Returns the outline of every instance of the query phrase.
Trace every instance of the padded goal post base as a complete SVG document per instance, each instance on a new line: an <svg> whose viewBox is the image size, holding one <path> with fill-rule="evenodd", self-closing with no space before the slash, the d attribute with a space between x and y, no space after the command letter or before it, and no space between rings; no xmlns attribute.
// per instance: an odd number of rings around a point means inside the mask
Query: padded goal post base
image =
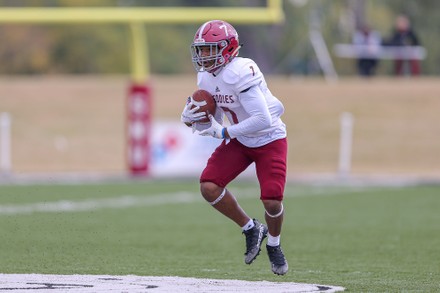
<svg viewBox="0 0 440 293"><path fill-rule="evenodd" d="M151 156L150 145L151 123L152 104L151 89L148 84L136 84L134 83L130 85L127 101L127 160L128 170L131 175L142 176L148 176L150 169L150 160Z"/></svg>

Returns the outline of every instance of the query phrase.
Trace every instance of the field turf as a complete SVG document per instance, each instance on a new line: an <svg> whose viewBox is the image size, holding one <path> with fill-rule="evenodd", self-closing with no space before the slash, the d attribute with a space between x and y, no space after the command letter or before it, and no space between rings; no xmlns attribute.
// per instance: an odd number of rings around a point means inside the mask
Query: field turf
<svg viewBox="0 0 440 293"><path fill-rule="evenodd" d="M195 181L180 181L127 182L107 184L61 185L0 185L0 273L97 274L159 276L176 276L205 278L282 281L336 285L344 287L350 292L440 292L440 186L386 187L313 186L287 184L285 204L286 211L282 245L290 266L290 272L284 277L272 275L265 249L252 265L244 265L244 239L239 228L219 214L198 196L198 185ZM256 182L240 182L230 186L230 190L237 195L239 201L250 216L264 219Z"/></svg>

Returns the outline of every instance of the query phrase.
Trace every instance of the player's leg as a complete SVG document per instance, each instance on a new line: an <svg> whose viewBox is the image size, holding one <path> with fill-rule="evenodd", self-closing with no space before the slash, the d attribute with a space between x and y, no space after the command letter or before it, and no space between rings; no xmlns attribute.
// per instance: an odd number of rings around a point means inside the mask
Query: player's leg
<svg viewBox="0 0 440 293"><path fill-rule="evenodd" d="M235 197L226 188L218 186L218 185L212 182L201 182L201 193L207 202L211 204L214 208L233 221L238 225L242 227L248 223L250 219L238 203Z"/></svg>
<svg viewBox="0 0 440 293"><path fill-rule="evenodd" d="M244 254L245 256L244 260L246 264L251 264L259 254L261 250L262 241L263 241L267 234L267 227L255 219L250 218L239 205L235 197L225 188L223 188L211 182L201 182L201 189L203 197L217 210L240 226L245 237L246 241L246 249Z"/></svg>
<svg viewBox="0 0 440 293"><path fill-rule="evenodd" d="M286 274L288 270L288 264L281 247L281 243L280 243L282 223L283 223L284 208L281 201L271 200L263 200L263 203L266 210L265 217L266 222L269 228L268 239L266 247L270 262L273 273L280 275Z"/></svg>
<svg viewBox="0 0 440 293"><path fill-rule="evenodd" d="M226 189L226 185L235 178L249 166L253 162L243 153L243 147L237 140L231 140L228 144L222 143L211 156L200 178L200 184L201 192L206 201L208 202L217 210L240 226L246 238L245 264L250 264L256 258L260 251L261 244L267 233L267 227L256 220L249 217L241 207L232 193Z"/></svg>
<svg viewBox="0 0 440 293"><path fill-rule="evenodd" d="M265 218L268 228L268 235L267 250L271 264L272 271L276 274L283 275L287 273L288 267L287 261L281 248L280 241L284 212L284 207L282 203L286 179L287 157L287 139L282 139L273 142L263 147L256 149L254 153L256 157L255 158L257 174L260 183L261 191L261 199L265 209Z"/></svg>
<svg viewBox="0 0 440 293"><path fill-rule="evenodd" d="M283 221L284 211L284 207L282 201L276 200L262 200L265 210L265 220L267 224L269 232L271 236L279 238L281 232ZM279 245L279 240L275 240L278 242L274 245Z"/></svg>
<svg viewBox="0 0 440 293"><path fill-rule="evenodd" d="M206 166L201 175L200 180L200 187L201 193L205 200L209 203L216 209L239 225L241 227L245 225L250 219L239 205L234 196L226 189L226 185L231 181L250 165L251 161L245 156L243 154L239 145L236 140L232 140L227 144L224 142L215 150L209 159Z"/></svg>

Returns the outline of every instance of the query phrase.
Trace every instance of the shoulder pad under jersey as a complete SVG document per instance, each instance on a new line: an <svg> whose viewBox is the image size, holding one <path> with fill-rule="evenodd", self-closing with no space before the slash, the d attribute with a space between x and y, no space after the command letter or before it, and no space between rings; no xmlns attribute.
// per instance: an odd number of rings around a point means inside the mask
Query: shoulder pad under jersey
<svg viewBox="0 0 440 293"><path fill-rule="evenodd" d="M233 85L236 89L238 93L261 82L262 75L256 63L252 60L248 58L243 58L237 57L224 68L223 79L225 83Z"/></svg>

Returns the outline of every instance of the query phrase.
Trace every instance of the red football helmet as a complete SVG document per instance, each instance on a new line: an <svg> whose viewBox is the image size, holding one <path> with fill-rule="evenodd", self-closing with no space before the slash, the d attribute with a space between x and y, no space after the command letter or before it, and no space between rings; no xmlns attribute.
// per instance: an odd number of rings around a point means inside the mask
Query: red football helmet
<svg viewBox="0 0 440 293"><path fill-rule="evenodd" d="M195 69L199 72L204 71L213 72L215 71L229 62L237 55L240 48L238 34L232 25L222 20L212 20L203 24L197 31L194 37L194 40L191 46L192 59Z"/></svg>

